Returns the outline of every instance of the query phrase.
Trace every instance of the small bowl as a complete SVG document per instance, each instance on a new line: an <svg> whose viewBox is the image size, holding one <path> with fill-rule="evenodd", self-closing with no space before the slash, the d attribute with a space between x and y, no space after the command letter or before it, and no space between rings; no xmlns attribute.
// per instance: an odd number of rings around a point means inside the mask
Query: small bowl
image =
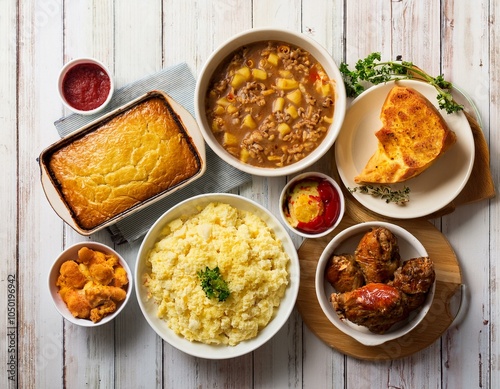
<svg viewBox="0 0 500 389"><path fill-rule="evenodd" d="M50 270L48 278L48 285L51 296L57 311L67 320L74 324L85 327L96 327L110 322L120 313L128 302L132 294L133 284L133 275L127 263L121 255L106 245L96 242L85 241L75 244L65 249L55 260ZM106 254L111 254L117 257L120 263L126 271L128 277L127 294L125 300L119 303L115 312L105 317L97 323L95 323L89 319L78 318L73 316L62 299L59 293L59 288L56 284L58 278L61 265L66 261L77 258L77 253L83 246L93 250L102 252Z"/></svg>
<svg viewBox="0 0 500 389"><path fill-rule="evenodd" d="M300 172L321 158L333 145L340 131L346 111L346 95L344 83L340 72L331 55L316 41L304 34L281 29L267 28L259 28L245 31L234 36L218 47L206 61L199 75L195 92L195 115L206 142L219 157L231 165L240 170L256 176L284 176ZM335 104L333 120L324 139L311 153L300 160L287 166L272 168L254 166L243 162L228 152L217 140L213 134L206 115L205 97L213 74L219 65L233 52L242 46L261 41L273 41L284 42L302 48L311 54L320 63L330 79L335 82Z"/></svg>
<svg viewBox="0 0 500 389"><path fill-rule="evenodd" d="M105 65L96 59L88 58L78 58L66 63L61 70L58 79L58 92L62 102L68 109L75 113L82 115L93 115L103 110L107 106L113 95L114 89L114 81L110 71ZM109 79L110 86L108 94L105 100L100 105L95 108L87 110L79 109L71 105L71 104L67 99L64 92L64 84L65 78L69 71L80 65L95 65L102 69Z"/></svg>
<svg viewBox="0 0 500 389"><path fill-rule="evenodd" d="M282 219L286 226L292 230L295 233L305 238L318 238L329 234L338 226L342 219L345 211L345 200L340 187L334 179L327 175L319 172L306 172L308 173L303 173L296 176L286 184L281 193L280 198L280 214ZM339 202L338 205L338 216L333 220L331 225L326 229L317 233L307 232L292 226L286 215L287 204L286 204L289 193L298 182L305 179L313 179L325 180L331 184L338 195Z"/></svg>
<svg viewBox="0 0 500 389"><path fill-rule="evenodd" d="M402 337L414 329L424 318L431 307L434 296L436 281L432 286L423 305L418 309L410 314L409 318L395 325L387 332L383 334L376 334L371 332L365 327L357 325L345 319L341 319L333 307L329 299L331 294L336 291L325 278L325 270L329 260L334 253L353 253L363 235L371 228L380 226L388 229L397 237L402 260L406 261L412 258L428 256L427 251L417 238L400 226L386 222L374 221L354 225L344 230L335 236L325 248L321 255L316 269L315 282L316 295L323 312L335 327L364 345L369 346L375 346Z"/></svg>
<svg viewBox="0 0 500 389"><path fill-rule="evenodd" d="M172 346L188 354L196 357L215 360L233 358L252 352L268 341L284 326L293 310L298 294L300 278L300 269L298 255L292 240L284 227L272 213L254 201L238 195L223 193L214 193L195 196L185 200L164 213L151 228L145 237L139 249L135 270L136 294L140 308L150 326L158 335ZM213 202L224 203L238 209L250 212L259 217L274 231L275 235L282 243L284 248L290 259L288 270L289 282L279 306L275 311L271 320L264 328L260 329L256 337L241 342L233 346L207 344L195 341L191 342L182 336L177 335L174 331L169 328L166 321L157 316L158 306L151 297L143 281L144 275L148 270L147 259L150 251L158 240L164 236L164 230L166 225L176 219L199 213L200 209Z"/></svg>

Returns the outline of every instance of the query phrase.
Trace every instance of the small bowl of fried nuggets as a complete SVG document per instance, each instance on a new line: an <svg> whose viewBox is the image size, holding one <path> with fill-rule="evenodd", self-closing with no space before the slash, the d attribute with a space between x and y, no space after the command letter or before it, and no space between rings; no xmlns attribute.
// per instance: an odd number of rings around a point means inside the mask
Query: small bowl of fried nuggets
<svg viewBox="0 0 500 389"><path fill-rule="evenodd" d="M55 260L49 273L48 282L49 289L56 308L63 317L74 324L86 327L94 327L110 322L123 310L131 295L133 281L131 271L125 260L115 251L106 245L95 242L80 242L65 249Z"/></svg>
<svg viewBox="0 0 500 389"><path fill-rule="evenodd" d="M349 227L334 237L326 247L320 257L316 272L315 284L317 297L321 307L326 316L338 329L366 346L375 346L401 337L415 329L424 318L431 307L435 291L435 272L433 260L429 257L425 248L413 234L396 224L378 221L357 224Z"/></svg>

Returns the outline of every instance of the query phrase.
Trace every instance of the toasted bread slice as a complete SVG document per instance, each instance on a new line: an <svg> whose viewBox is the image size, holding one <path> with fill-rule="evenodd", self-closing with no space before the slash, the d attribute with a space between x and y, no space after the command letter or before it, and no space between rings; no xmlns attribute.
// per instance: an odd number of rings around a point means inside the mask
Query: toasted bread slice
<svg viewBox="0 0 500 389"><path fill-rule="evenodd" d="M357 183L396 183L405 181L418 175L428 168L452 145L456 142L456 134L450 130L440 113L428 99L420 93L412 88L401 86L395 86L390 91L383 105L380 117L383 125L375 134L378 139L378 147L374 155L370 158L362 172L353 179Z"/></svg>

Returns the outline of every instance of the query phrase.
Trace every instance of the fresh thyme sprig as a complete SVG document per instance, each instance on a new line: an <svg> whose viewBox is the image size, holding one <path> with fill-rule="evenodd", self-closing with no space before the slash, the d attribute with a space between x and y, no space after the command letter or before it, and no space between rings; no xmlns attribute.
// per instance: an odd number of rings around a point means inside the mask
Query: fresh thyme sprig
<svg viewBox="0 0 500 389"><path fill-rule="evenodd" d="M364 59L359 59L355 65L355 70L350 70L346 63L341 63L340 68L346 88L347 97L355 97L362 93L365 89L364 81L375 85L398 79L420 79L426 81L438 91L437 98L440 109L445 109L448 114L463 110L463 106L455 102L450 92L453 86L451 82L446 81L442 74L434 78L421 69L415 66L412 62L404 61L393 61L381 62L381 53L375 52L370 54Z"/></svg>
<svg viewBox="0 0 500 389"><path fill-rule="evenodd" d="M358 191L363 194L367 194L371 195L375 197L379 197L387 203L394 203L402 205L410 201L410 188L405 186L402 190L393 190L387 186L378 186L378 187L370 185L362 185L352 188L348 188L349 192L353 193Z"/></svg>

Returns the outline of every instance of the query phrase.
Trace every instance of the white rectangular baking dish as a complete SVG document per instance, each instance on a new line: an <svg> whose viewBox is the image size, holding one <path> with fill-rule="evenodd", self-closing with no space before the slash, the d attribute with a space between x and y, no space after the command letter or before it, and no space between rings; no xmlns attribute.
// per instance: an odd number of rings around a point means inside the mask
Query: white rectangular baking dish
<svg viewBox="0 0 500 389"><path fill-rule="evenodd" d="M97 119L51 145L41 152L39 160L41 175L41 183L46 196L51 206L60 218L80 234L86 236L90 235L109 226L138 211L152 204L178 190L188 185L202 176L206 170L206 164L205 143L196 121L188 111L165 93L161 91L154 90L145 94ZM179 184L164 191L146 200L141 202L92 229L88 229L82 228L74 217L61 192L56 182L51 175L48 166L50 157L55 151L97 129L104 123L148 99L152 97L159 97L166 100L173 110L187 135L191 138L192 142L197 150L200 161L200 169L195 175Z"/></svg>

